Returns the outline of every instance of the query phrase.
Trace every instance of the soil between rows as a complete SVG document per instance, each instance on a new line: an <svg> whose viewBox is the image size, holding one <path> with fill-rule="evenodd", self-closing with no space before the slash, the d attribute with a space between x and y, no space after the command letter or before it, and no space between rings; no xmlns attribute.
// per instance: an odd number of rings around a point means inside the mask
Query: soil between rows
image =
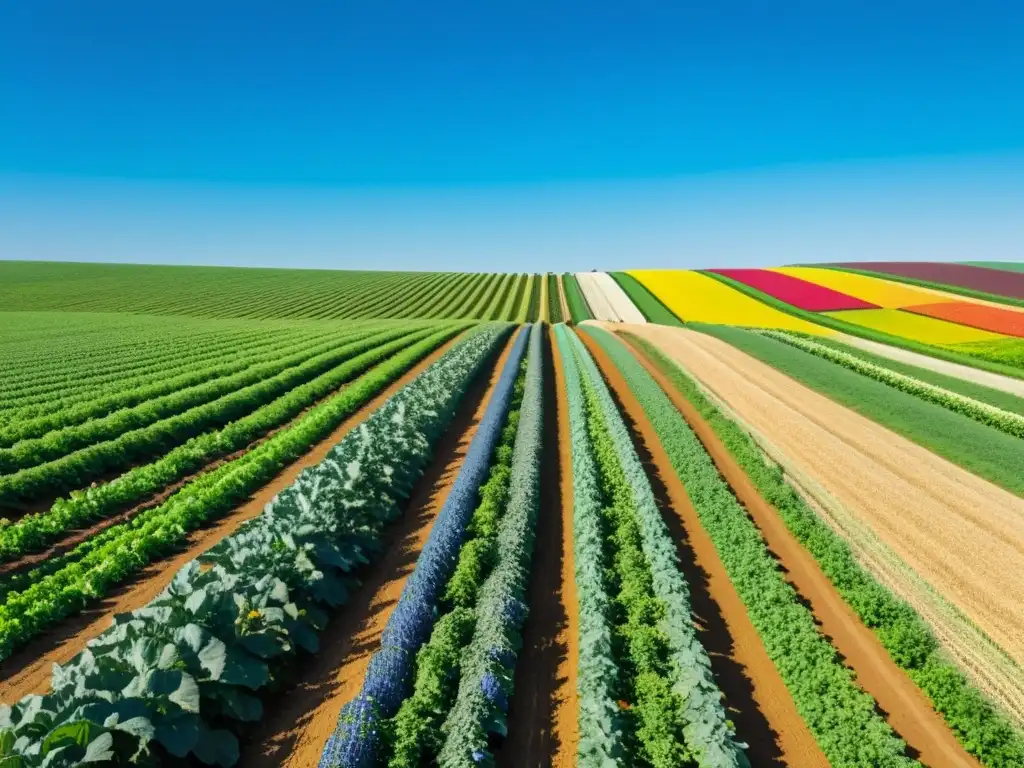
<svg viewBox="0 0 1024 768"><path fill-rule="evenodd" d="M386 400L421 373L456 343L461 334L442 345L379 393L301 458L286 468L245 503L210 526L194 531L187 540L187 548L172 557L153 564L91 609L64 620L60 625L36 639L28 646L0 663L0 702L10 704L29 694L48 691L52 664L65 664L81 651L89 640L98 635L110 625L112 614L129 612L145 605L162 591L180 568L235 531L241 524L257 515L276 494L291 484L302 470L320 462L345 435L361 423Z"/></svg>
<svg viewBox="0 0 1024 768"><path fill-rule="evenodd" d="M740 740L750 744L747 752L753 765L828 768L829 762L805 724L755 628L689 498L649 420L619 370L590 336L581 332L581 338L599 366L631 434L646 469L665 521L676 543L678 557L691 591L692 608L702 643L709 654L715 679L725 697L725 703Z"/></svg>
<svg viewBox="0 0 1024 768"><path fill-rule="evenodd" d="M873 697L892 728L908 745L908 753L926 765L977 768L981 765L964 750L939 714L935 712L926 696L892 660L875 634L862 623L822 571L813 557L788 530L777 511L760 496L752 482L699 413L642 354L623 339L638 360L658 383L699 438L721 474L760 531L771 552L785 573L789 582L812 611L819 628L855 674L858 684Z"/></svg>
<svg viewBox="0 0 1024 768"><path fill-rule="evenodd" d="M541 477L541 501L527 598L530 612L523 632L523 649L517 664L509 713L507 737L496 753L497 764L509 768L571 768L575 763L577 728L576 673L578 654L578 621L572 538L573 497L571 447L566 396L561 360L556 351L553 332L548 325L544 353L544 440Z"/></svg>
<svg viewBox="0 0 1024 768"><path fill-rule="evenodd" d="M352 592L347 603L340 607L320 637L320 651L306 659L291 687L266 709L263 718L242 747L239 768L269 768L273 766L304 768L315 766L345 704L358 694L371 656L377 650L384 629L434 523L454 484L512 347L514 335L506 343L489 373L481 372L465 396L454 419L438 445L432 462L414 489L402 518L389 528L384 555L362 572L361 585Z"/></svg>

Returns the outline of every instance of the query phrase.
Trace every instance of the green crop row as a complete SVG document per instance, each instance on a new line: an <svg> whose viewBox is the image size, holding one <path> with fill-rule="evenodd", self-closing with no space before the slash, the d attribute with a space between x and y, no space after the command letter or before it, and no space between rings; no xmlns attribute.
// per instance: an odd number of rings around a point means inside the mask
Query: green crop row
<svg viewBox="0 0 1024 768"><path fill-rule="evenodd" d="M144 511L126 523L114 526L76 547L65 566L49 572L20 592L8 592L0 609L0 659L8 657L13 650L65 616L77 612L158 557L179 545L192 529L223 514L328 434L342 421L410 367L459 331L460 326L447 326L431 336L407 348L360 377L335 396L306 413L297 423L240 457L200 477L157 507Z"/></svg>
<svg viewBox="0 0 1024 768"><path fill-rule="evenodd" d="M353 357L343 364L300 386L221 429L198 436L175 448L154 462L132 469L110 482L72 492L69 497L57 500L48 511L23 516L13 523L0 523L0 561L13 559L51 544L67 532L135 504L215 460L247 446L254 440L298 415L306 408L332 393L347 381L405 347L435 333L439 329L429 328L379 346Z"/></svg>
<svg viewBox="0 0 1024 768"><path fill-rule="evenodd" d="M1017 437L1024 437L1024 416L1018 415L883 367L866 361L856 356L810 340L780 331L761 330L760 334L778 340L881 382L891 387L931 402Z"/></svg>
<svg viewBox="0 0 1024 768"><path fill-rule="evenodd" d="M228 767L239 761L238 731L263 716L262 690L265 698L295 666L320 650L318 634L328 622L329 611L344 603L359 567L380 552L379 539L386 524L395 518L430 459L430 450L454 414L462 395L507 331L491 326L459 343L333 447L321 464L306 469L257 516L202 556L203 568L194 560L178 572L167 589L142 609L115 617L114 625L67 665L55 667L50 693L29 697L0 712L0 743L5 763L26 768L70 768L84 763L121 764L210 764Z"/></svg>
<svg viewBox="0 0 1024 768"><path fill-rule="evenodd" d="M272 381L286 387L299 375L316 375L334 364L344 349L379 333L369 329L359 331L248 367L233 374L208 381L126 407L115 407L114 412L95 418L75 421L75 411L66 411L72 417L65 423L58 412L47 422L54 427L38 436L38 425L32 425L26 430L26 423L14 425L0 437L13 437L14 447L0 448L0 474L9 474L21 469L52 461L86 446L112 439L127 432L145 427L167 418L182 415L193 409L241 392L256 393L254 385L265 386ZM201 423L194 415L188 419L192 425Z"/></svg>
<svg viewBox="0 0 1024 768"><path fill-rule="evenodd" d="M565 294L567 306L573 323L579 323L585 320L594 318L576 279L572 273L565 273L562 277L563 287Z"/></svg>
<svg viewBox="0 0 1024 768"><path fill-rule="evenodd" d="M272 359L318 343L319 339L297 342L290 339L252 349L246 349L226 354L222 351L211 353L211 357L169 369L162 369L155 374L131 375L121 378L118 383L108 385L101 391L77 392L46 400L44 405L17 409L7 414L8 426L0 431L0 445L9 446L21 440L42 435L53 430L103 416L115 411L238 373L268 358ZM333 331L335 338L346 336Z"/></svg>
<svg viewBox="0 0 1024 768"><path fill-rule="evenodd" d="M469 522L454 572L449 580L438 608L440 617L430 638L417 652L415 677L412 694L403 702L396 715L385 725L387 764L390 768L417 768L425 762L434 762L444 743L444 736L440 729L455 700L460 676L460 664L464 649L470 642L476 622L475 608L481 586L497 561L497 530L507 503L513 451L519 423L528 361L524 359L517 377L504 427L493 455L487 479L479 488L479 502Z"/></svg>
<svg viewBox="0 0 1024 768"><path fill-rule="evenodd" d="M584 329L608 353L651 422L699 516L768 653L808 727L832 765L870 765L882 768L903 768L920 765L905 754L905 746L876 709L875 700L856 685L853 673L844 666L830 642L819 632L813 615L789 584L758 530L728 487L699 440L659 386L623 344L601 328Z"/></svg>
<svg viewBox="0 0 1024 768"><path fill-rule="evenodd" d="M101 474L124 469L132 463L170 449L210 428L224 425L248 413L356 355L372 351L375 347L401 337L407 332L400 327L368 339L344 345L273 377L153 424L117 434L114 438L87 446L66 454L59 454L60 444L39 446L41 462L0 478L0 503L30 499L39 494L82 487ZM13 453L22 462L31 461L33 443L28 442L26 452L16 449Z"/></svg>
<svg viewBox="0 0 1024 768"><path fill-rule="evenodd" d="M627 428L594 361L573 331L564 334L573 348L582 372L591 440L602 481L603 496L608 503L605 513L617 550L614 555L615 571L621 575L617 601L624 610L624 632L632 659L644 659L634 669L639 738L651 764L663 767L681 763L684 753L675 747L671 724L676 719L689 752L700 766L729 767L748 765L723 708L722 695L714 681L710 659L698 639L692 621L688 586L679 567L676 551ZM663 658L656 662L658 647Z"/></svg>
<svg viewBox="0 0 1024 768"><path fill-rule="evenodd" d="M439 764L456 768L493 767L494 761L489 749L489 736L505 736L507 705L513 691L514 668L522 641L520 633L527 614L526 594L531 565L536 523L540 500L540 473L543 438L543 327L534 324L529 341L518 422L511 452L510 475L504 509L492 529L486 512L480 521L482 529L493 530L494 561L479 585L474 606L475 620L471 638L461 658L461 672L455 701L441 728L444 739L438 758Z"/></svg>
<svg viewBox="0 0 1024 768"><path fill-rule="evenodd" d="M893 661L909 675L928 697L969 753L991 768L1007 768L1024 765L1024 738L943 653L930 629L914 609L881 584L859 564L846 541L819 518L798 493L787 483L781 469L764 461L762 453L748 434L713 405L689 376L647 341L630 335L630 340L671 382L676 389L693 404L753 482L763 497L777 510L789 530L814 557L819 566L861 620L877 634Z"/></svg>
<svg viewBox="0 0 1024 768"><path fill-rule="evenodd" d="M558 276L553 273L549 273L546 277L548 285L548 300L549 319L552 324L563 322L567 319L563 317L561 301L558 285Z"/></svg>

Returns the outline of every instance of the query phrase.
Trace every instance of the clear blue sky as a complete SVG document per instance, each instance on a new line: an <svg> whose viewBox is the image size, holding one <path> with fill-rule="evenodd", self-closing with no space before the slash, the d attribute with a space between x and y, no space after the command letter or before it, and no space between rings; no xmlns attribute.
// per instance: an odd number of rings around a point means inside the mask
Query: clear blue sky
<svg viewBox="0 0 1024 768"><path fill-rule="evenodd" d="M818 258L894 258L913 245L911 258L1020 258L1024 212L1024 4L1016 2L632 2L245 2L34 0L0 7L0 257L354 266L525 269L773 263Z"/></svg>

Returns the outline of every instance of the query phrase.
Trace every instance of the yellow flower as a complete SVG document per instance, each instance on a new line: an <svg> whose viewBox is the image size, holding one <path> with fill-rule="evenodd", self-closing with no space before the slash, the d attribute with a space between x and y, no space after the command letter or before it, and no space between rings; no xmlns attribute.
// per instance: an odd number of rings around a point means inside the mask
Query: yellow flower
<svg viewBox="0 0 1024 768"><path fill-rule="evenodd" d="M255 609L248 612L247 618L251 620L260 618L261 614L259 610Z"/></svg>

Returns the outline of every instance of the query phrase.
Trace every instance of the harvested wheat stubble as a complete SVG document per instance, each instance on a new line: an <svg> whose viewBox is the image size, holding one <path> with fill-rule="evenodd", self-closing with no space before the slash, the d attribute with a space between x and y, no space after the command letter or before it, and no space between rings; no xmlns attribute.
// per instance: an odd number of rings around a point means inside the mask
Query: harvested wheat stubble
<svg viewBox="0 0 1024 768"><path fill-rule="evenodd" d="M762 450L767 464L780 466L786 480L824 522L847 541L860 564L889 590L912 605L934 632L940 644L977 687L1014 719L1019 726L1024 725L1024 672L961 612L945 600L909 567L860 520L846 509L800 467L795 464L767 438L748 424L725 403L699 384L698 388L728 418L740 426Z"/></svg>
<svg viewBox="0 0 1024 768"><path fill-rule="evenodd" d="M577 601L575 590L572 537L572 516L573 512L571 447L566 396L560 355L556 352L554 330L548 329L545 353L545 402L555 405L545 409L546 460L542 470L541 504L528 598L530 611L523 633L523 650L518 663L508 719L508 736L496 753L497 764L509 768L572 768L578 739L577 721L576 674L578 631Z"/></svg>
<svg viewBox="0 0 1024 768"><path fill-rule="evenodd" d="M698 516L682 483L677 476L656 432L621 374L604 352L588 334L582 333L581 337L601 370L631 429L640 456L647 459L653 487L663 490L662 510L676 543L692 594L695 618L701 630L701 642L708 649L716 679L726 697L725 704L736 724L738 739L750 742L749 758L753 765L828 766L828 761L801 717L782 679L767 653L746 609Z"/></svg>
<svg viewBox="0 0 1024 768"><path fill-rule="evenodd" d="M863 522L948 601L959 608L1020 664L1024 659L1024 582L1018 577L1024 568L1024 501L958 467L798 383L717 339L684 329L653 329L648 326L633 326L630 332L654 342L736 411L742 419L766 436Z"/></svg>
<svg viewBox="0 0 1024 768"><path fill-rule="evenodd" d="M779 515L758 493L753 484L699 413L654 366L634 350L634 355L665 392L694 431L722 475L759 529L765 541L787 575L788 580L810 607L825 634L844 658L846 665L856 673L858 684L873 697L886 714L890 725L907 743L923 764L976 768L980 764L966 752L917 686L899 669L877 637L860 620L821 570L813 557L788 530Z"/></svg>
<svg viewBox="0 0 1024 768"><path fill-rule="evenodd" d="M363 574L363 581L320 636L320 651L303 667L285 699L266 711L262 722L243 747L239 766L246 768L281 766L304 768L317 765L326 741L335 730L341 708L359 692L372 653L380 647L380 638L436 518L451 490L514 342L513 333L487 377L482 376L465 396L458 414L436 448L431 466L417 485L402 517L392 529L385 554Z"/></svg>
<svg viewBox="0 0 1024 768"><path fill-rule="evenodd" d="M110 626L112 614L130 612L150 602L165 588L180 568L238 529L243 523L261 513L266 505L278 492L292 484L303 469L319 463L340 440L396 392L425 370L459 341L460 335L441 346L384 389L301 458L279 474L248 501L213 525L194 532L188 539L188 547L173 557L153 564L95 608L63 621L56 629L43 635L26 648L5 660L0 666L0 702L11 702L19 700L28 694L45 692L49 687L52 664L67 664L88 642Z"/></svg>

